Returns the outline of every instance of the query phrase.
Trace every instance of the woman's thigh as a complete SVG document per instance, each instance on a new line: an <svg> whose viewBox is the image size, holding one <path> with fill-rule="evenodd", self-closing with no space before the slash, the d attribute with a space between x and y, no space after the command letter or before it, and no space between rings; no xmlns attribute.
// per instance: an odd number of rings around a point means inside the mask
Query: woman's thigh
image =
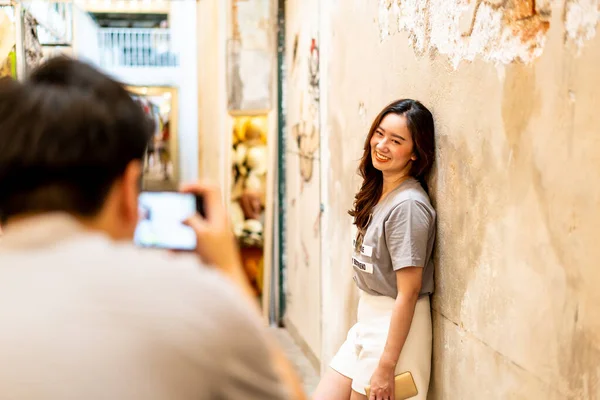
<svg viewBox="0 0 600 400"><path fill-rule="evenodd" d="M351 394L352 390L351 388L352 380L329 367L328 369L317 387L313 396L313 400L347 400L351 399Z"/></svg>
<svg viewBox="0 0 600 400"><path fill-rule="evenodd" d="M353 390L352 391L351 395L350 400L367 400L367 397L364 395L357 392Z"/></svg>

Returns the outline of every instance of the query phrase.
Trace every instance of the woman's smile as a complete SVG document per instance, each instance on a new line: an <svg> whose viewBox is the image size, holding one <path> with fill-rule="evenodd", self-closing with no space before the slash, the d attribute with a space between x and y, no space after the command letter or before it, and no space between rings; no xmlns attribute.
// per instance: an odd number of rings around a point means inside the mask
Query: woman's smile
<svg viewBox="0 0 600 400"><path fill-rule="evenodd" d="M389 157L385 156L376 150L374 152L374 158L379 162L384 163L389 161L392 159Z"/></svg>

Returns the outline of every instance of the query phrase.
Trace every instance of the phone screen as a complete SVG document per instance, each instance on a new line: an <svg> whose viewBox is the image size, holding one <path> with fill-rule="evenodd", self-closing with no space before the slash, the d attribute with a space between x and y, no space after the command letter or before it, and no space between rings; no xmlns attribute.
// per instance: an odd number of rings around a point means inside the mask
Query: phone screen
<svg viewBox="0 0 600 400"><path fill-rule="evenodd" d="M139 218L134 237L134 243L141 247L181 250L192 250L196 248L196 235L191 228L183 224L186 219L197 212L197 203L195 195L175 192L142 192L139 197Z"/></svg>

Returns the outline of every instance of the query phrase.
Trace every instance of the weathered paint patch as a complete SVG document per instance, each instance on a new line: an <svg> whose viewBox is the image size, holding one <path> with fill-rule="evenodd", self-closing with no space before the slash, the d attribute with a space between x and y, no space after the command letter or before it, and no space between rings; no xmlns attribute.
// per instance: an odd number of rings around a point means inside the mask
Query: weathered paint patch
<svg viewBox="0 0 600 400"><path fill-rule="evenodd" d="M449 57L455 69L462 60L473 61L477 56L491 62L506 64L516 61L528 63L541 55L549 25L550 8L543 2L539 7L534 0L379 0L379 25L381 41L395 33L403 31L408 33L414 49L419 53L434 50Z"/></svg>
<svg viewBox="0 0 600 400"><path fill-rule="evenodd" d="M580 50L584 42L593 38L596 34L596 27L600 20L600 0L568 0L566 5L565 24L567 38L573 41Z"/></svg>

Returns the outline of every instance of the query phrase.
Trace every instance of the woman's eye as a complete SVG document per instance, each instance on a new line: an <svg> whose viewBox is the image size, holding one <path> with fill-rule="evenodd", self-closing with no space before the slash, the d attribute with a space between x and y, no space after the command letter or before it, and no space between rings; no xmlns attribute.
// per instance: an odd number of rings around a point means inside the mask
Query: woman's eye
<svg viewBox="0 0 600 400"><path fill-rule="evenodd" d="M383 136L383 133L381 132L377 132L378 137L379 136Z"/></svg>
<svg viewBox="0 0 600 400"><path fill-rule="evenodd" d="M396 140L394 140L393 143L396 144L400 144L400 142Z"/></svg>

